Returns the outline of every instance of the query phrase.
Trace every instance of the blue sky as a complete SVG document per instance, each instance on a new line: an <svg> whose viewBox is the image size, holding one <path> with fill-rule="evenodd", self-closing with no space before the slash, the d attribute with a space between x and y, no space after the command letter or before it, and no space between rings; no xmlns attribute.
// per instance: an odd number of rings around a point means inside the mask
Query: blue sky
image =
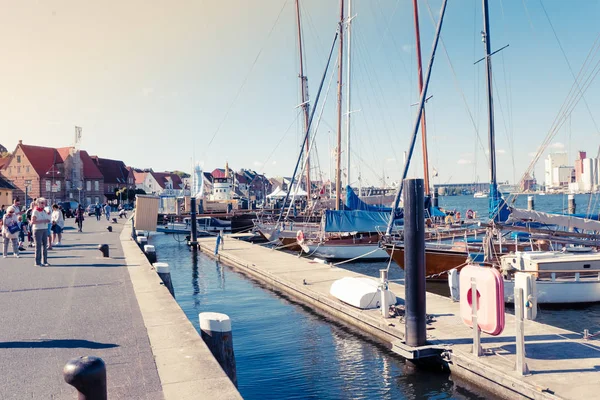
<svg viewBox="0 0 600 400"><path fill-rule="evenodd" d="M10 149L21 139L30 144L65 146L72 142L74 125L83 126L83 145L90 153L120 159L139 167L189 170L193 156L209 170L225 165L250 168L272 175L290 175L299 149L302 125L296 106L300 103L294 3L290 0L268 0L116 2L37 1L3 2L0 26L4 62L0 66L0 142ZM498 174L500 180L518 180L547 134L574 81L541 5L545 8L576 75L598 35L599 2L583 0L568 2L556 0L490 1L492 49L511 45L494 57ZM354 0L353 72L352 175L355 181L359 171L365 185L398 180L416 109L410 105L418 100L411 1L404 0ZM440 172L433 182L487 180L486 153L477 144L476 133L462 97L463 92L484 144L488 146L483 63L472 64L483 56L481 5L480 0L450 0L442 33L456 75L455 79L441 45L438 50L431 81L428 114L430 164ZM301 0L309 93L314 100L338 19L338 1ZM596 128L584 103L579 103L550 146L551 151L569 151L571 159L579 148L595 155L600 144ZM320 170L326 180L329 176L336 123L334 78L316 140ZM426 1L419 1L424 63L428 61L434 31ZM584 96L593 114L600 124L598 87L594 80ZM410 176L423 175L419 144ZM441 0L427 1L437 19ZM543 178L541 161L536 168L537 179Z"/></svg>

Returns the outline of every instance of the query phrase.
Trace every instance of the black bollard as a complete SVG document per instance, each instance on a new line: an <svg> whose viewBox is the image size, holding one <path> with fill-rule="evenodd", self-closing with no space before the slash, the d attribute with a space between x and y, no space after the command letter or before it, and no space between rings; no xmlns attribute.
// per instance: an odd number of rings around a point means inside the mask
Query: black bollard
<svg viewBox="0 0 600 400"><path fill-rule="evenodd" d="M573 194L569 194L568 197L568 214L575 214L576 212L576 205L575 198Z"/></svg>
<svg viewBox="0 0 600 400"><path fill-rule="evenodd" d="M169 267L167 263L162 262L158 262L153 264L153 266L161 279L173 297L175 297L174 289L172 283Z"/></svg>
<svg viewBox="0 0 600 400"><path fill-rule="evenodd" d="M90 356L86 356L70 360L65 366L63 370L63 375L65 382L77 389L78 393L78 400L107 400L106 366L101 358Z"/></svg>
<svg viewBox="0 0 600 400"><path fill-rule="evenodd" d="M434 187L432 199L432 204L434 207L438 207L438 197L439 197L438 193L438 189Z"/></svg>
<svg viewBox="0 0 600 400"><path fill-rule="evenodd" d="M109 246L106 244L102 244L98 246L98 248L101 252L103 257L108 258L109 256Z"/></svg>
<svg viewBox="0 0 600 400"><path fill-rule="evenodd" d="M113 230L112 231L112 226L108 226L107 228L108 232L112 232Z"/></svg>
<svg viewBox="0 0 600 400"><path fill-rule="evenodd" d="M112 223L118 223L118 221L116 217L112 218Z"/></svg>
<svg viewBox="0 0 600 400"><path fill-rule="evenodd" d="M196 219L197 213L196 199L195 197L191 197L191 211L190 215L191 229L191 239L189 243L189 245L194 247L198 244L197 239L197 217Z"/></svg>
<svg viewBox="0 0 600 400"><path fill-rule="evenodd" d="M210 312L204 312L199 314L199 320L201 332L201 336L203 340L232 382L237 388L237 377L235 357L233 346L231 322L230 318L225 314Z"/></svg>
<svg viewBox="0 0 600 400"><path fill-rule="evenodd" d="M144 245L144 253L145 253L148 260L151 264L153 264L157 262L157 256L155 246L151 245Z"/></svg>
<svg viewBox="0 0 600 400"><path fill-rule="evenodd" d="M407 345L416 347L426 345L426 297L425 272L424 203L424 179L404 179L404 221L405 283L405 340Z"/></svg>

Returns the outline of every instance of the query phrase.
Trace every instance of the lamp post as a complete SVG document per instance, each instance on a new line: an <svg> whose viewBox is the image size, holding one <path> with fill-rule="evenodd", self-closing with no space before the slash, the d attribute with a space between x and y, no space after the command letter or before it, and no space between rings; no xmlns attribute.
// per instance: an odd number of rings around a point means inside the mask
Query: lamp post
<svg viewBox="0 0 600 400"><path fill-rule="evenodd" d="M78 186L77 189L79 193L79 205L81 205L81 190L84 189L80 186Z"/></svg>

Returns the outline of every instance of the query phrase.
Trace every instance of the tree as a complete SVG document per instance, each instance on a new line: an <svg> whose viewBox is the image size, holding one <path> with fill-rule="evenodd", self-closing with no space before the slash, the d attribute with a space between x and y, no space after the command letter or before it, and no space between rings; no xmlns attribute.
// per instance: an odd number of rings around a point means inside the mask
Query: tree
<svg viewBox="0 0 600 400"><path fill-rule="evenodd" d="M170 172L174 174L175 174L182 178L189 178L191 175L185 172L177 170Z"/></svg>

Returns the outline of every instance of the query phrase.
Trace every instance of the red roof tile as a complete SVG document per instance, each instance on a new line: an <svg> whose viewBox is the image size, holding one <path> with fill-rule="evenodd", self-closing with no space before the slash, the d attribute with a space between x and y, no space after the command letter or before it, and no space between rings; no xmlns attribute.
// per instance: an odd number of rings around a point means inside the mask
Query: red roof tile
<svg viewBox="0 0 600 400"><path fill-rule="evenodd" d="M63 163L63 160L60 154L53 148L20 144L18 144L36 172L40 177L45 176L47 172L51 171L53 167L57 164Z"/></svg>
<svg viewBox="0 0 600 400"><path fill-rule="evenodd" d="M91 156L91 158L98 168L104 177L104 182L110 184L127 184L127 180L129 173L123 161L100 158L96 156Z"/></svg>
<svg viewBox="0 0 600 400"><path fill-rule="evenodd" d="M182 189L183 183L180 176L176 174L174 174L167 172L150 172L154 177L159 185L164 189L166 183L169 179L172 181L173 185L172 184L173 189Z"/></svg>
<svg viewBox="0 0 600 400"><path fill-rule="evenodd" d="M10 161L10 157L3 157L5 158L0 158L0 169L3 169Z"/></svg>
<svg viewBox="0 0 600 400"><path fill-rule="evenodd" d="M82 162L83 168L83 179L103 179L103 176L101 172L95 164L92 159L89 155L86 150L80 150L80 157ZM57 151L60 155L63 161L66 161L70 154L72 147L65 147L61 148L56 148Z"/></svg>

